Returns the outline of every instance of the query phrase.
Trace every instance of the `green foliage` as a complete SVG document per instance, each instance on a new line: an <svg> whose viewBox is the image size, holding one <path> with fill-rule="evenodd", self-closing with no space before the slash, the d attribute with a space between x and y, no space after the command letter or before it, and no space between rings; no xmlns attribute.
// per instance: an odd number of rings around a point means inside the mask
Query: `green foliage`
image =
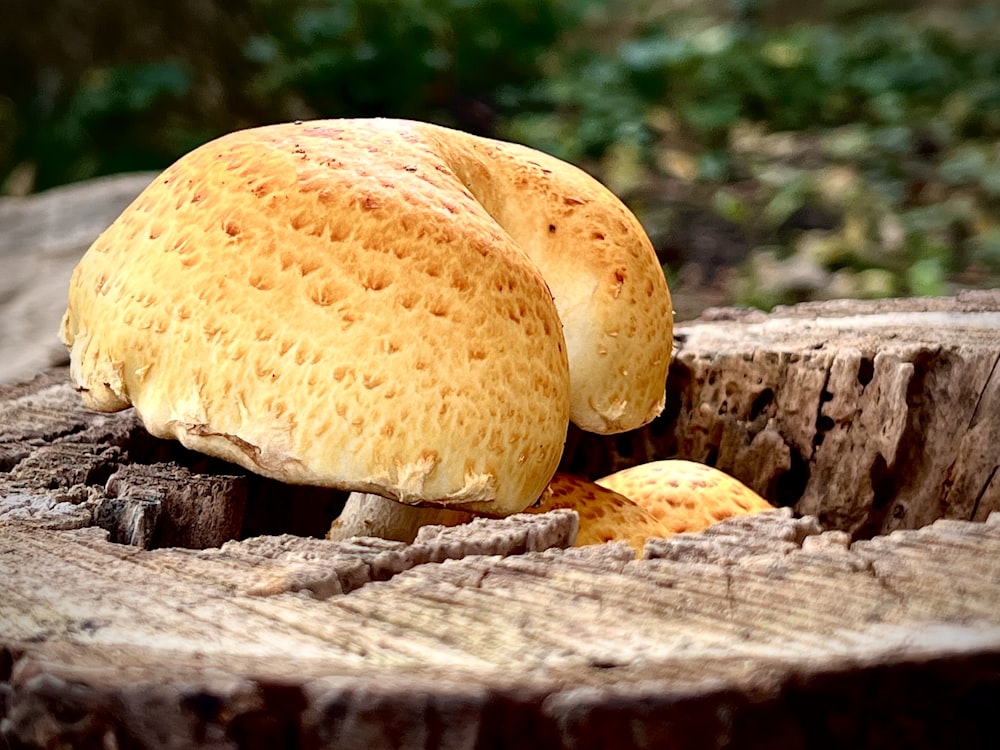
<svg viewBox="0 0 1000 750"><path fill-rule="evenodd" d="M669 238L684 214L726 225L746 246L742 280L732 285L748 303L766 306L826 293L861 296L949 292L957 286L1000 284L1000 119L1000 6L942 3L930 14L919 0L828 0L810 5L786 0L610 0L233 0L223 5L180 0L157 6L161 27L187 30L194 19L213 33L157 37L153 20L144 35L94 38L71 59L58 44L21 44L20 84L0 93L0 186L38 189L111 172L160 168L214 135L255 124L318 117L381 116L414 117L525 143L585 166L630 201L654 238ZM837 219L831 226L801 227L801 211L818 208ZM23 18L12 41L34 39L46 16ZM92 27L106 28L109 17L141 18L144 11L123 4ZM73 0L53 0L55 18ZM705 248L682 231L680 244Z"/></svg>
<svg viewBox="0 0 1000 750"><path fill-rule="evenodd" d="M269 19L264 32L249 38L244 51L255 67L247 92L253 99L283 112L304 108L310 116L404 116L456 120L449 107L475 101L496 105L496 91L504 86L520 84L538 75L537 57L554 42L570 18L562 3L519 0L344 0L340 2L303 2L289 13L285 2L258 0L263 15Z"/></svg>
<svg viewBox="0 0 1000 750"><path fill-rule="evenodd" d="M864 4L841 3L841 17L827 22L763 24L753 20L761 4L749 0L738 15L692 21L680 15L627 21L620 39L598 34L580 46L559 50L550 71L521 103L524 111L503 124L504 134L603 170L602 157L624 142L640 146L648 172L701 183L709 190L688 190L704 211L741 228L751 251L734 291L745 303L764 307L826 294L867 297L891 294L945 294L960 284L989 285L1000 282L997 220L1000 210L1000 51L991 32L1000 26L1000 8L985 5L927 24L921 15L865 9ZM804 207L819 205L839 219L835 229L791 230L782 228ZM838 188L836 170L850 179ZM648 226L653 234L669 233L670 229ZM724 187L741 184L739 196ZM627 2L612 6L625 14Z"/></svg>
<svg viewBox="0 0 1000 750"><path fill-rule="evenodd" d="M574 50L561 64L556 75L541 82L533 92L535 108L547 111L552 132L573 131L579 142L572 147L579 154L601 153L626 128L632 138L644 125L644 109L665 105L678 115L693 137L706 147L723 146L733 125L745 120L763 123L771 130L807 130L863 122L876 126L906 125L938 118L942 102L957 99L949 126L954 137L1000 135L1000 47L988 42L970 47L940 29L912 25L912 19L878 16L852 25L811 24L765 29L737 20L712 24L695 33L658 24L640 29L606 52L595 49Z"/></svg>
<svg viewBox="0 0 1000 750"><path fill-rule="evenodd" d="M29 69L26 85L0 92L0 184L11 171L28 164L35 172L35 189L116 171L161 168L197 144L229 130L269 122L320 117L401 116L437 121L475 131L491 132L502 107L504 89L529 85L541 75L539 61L563 31L576 23L577 5L554 0L236 0L227 11L213 5L212 38L200 40L194 32L172 39L165 28L143 28L146 45L136 50L128 39L113 39L102 47L96 35L80 53L83 67L60 60L59 51L36 47L22 53L21 66ZM188 26L203 12L194 1L163 17L176 26ZM130 6L113 14L143 14ZM226 35L229 27L242 29L242 36Z"/></svg>
<svg viewBox="0 0 1000 750"><path fill-rule="evenodd" d="M46 102L43 98L25 109L23 139L18 146L35 157L37 183L44 186L81 179L98 174L160 167L178 148L190 147L190 141L175 142L170 120L157 117L156 111L177 105L191 90L192 82L189 67L177 60L152 63L98 67L88 70L66 102Z"/></svg>

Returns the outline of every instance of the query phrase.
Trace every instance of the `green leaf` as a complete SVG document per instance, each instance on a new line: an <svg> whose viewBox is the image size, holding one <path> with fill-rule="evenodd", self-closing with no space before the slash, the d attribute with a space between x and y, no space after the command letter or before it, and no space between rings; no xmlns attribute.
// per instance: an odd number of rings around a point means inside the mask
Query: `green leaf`
<svg viewBox="0 0 1000 750"><path fill-rule="evenodd" d="M964 144L951 151L940 164L938 168L938 175L948 183L955 184L975 183L985 176L990 165L985 150L972 144Z"/></svg>
<svg viewBox="0 0 1000 750"><path fill-rule="evenodd" d="M916 261L906 270L906 278L910 293L917 296L939 296L946 293L945 272L941 259L936 258L924 258Z"/></svg>

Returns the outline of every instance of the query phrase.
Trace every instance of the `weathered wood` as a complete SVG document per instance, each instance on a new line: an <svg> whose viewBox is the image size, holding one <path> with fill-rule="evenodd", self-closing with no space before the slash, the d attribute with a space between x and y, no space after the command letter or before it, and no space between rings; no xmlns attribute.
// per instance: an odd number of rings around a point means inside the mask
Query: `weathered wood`
<svg viewBox="0 0 1000 750"><path fill-rule="evenodd" d="M218 546L240 535L246 500L246 482L244 477L198 475L172 464L125 465L112 474L105 486L106 498L99 511L98 525L111 531L111 541L134 544L148 549L155 547L185 547L199 549ZM141 539L136 539L134 531L137 519L143 519Z"/></svg>
<svg viewBox="0 0 1000 750"><path fill-rule="evenodd" d="M1000 412L1000 290L962 293L957 298L817 303L781 309L770 315L752 311L717 310L677 327L678 349L670 376L670 399L665 415L644 431L611 439L573 434L564 466L595 478L640 461L677 456L713 463L743 480L773 502L817 515L823 522L862 538L900 528L917 528L939 517L981 520L1000 507L1000 420L990 417ZM89 244L153 177L147 174L105 178L25 198L0 198L0 306L0 382L66 358L54 334L65 304L65 288L71 269ZM331 517L344 498L294 498L283 530L317 533L317 512L299 513L325 505ZM245 526L259 533L270 529L270 503L255 501L255 485L250 486ZM0 442L0 470L19 461L23 447ZM83 456L85 462L104 472L101 457Z"/></svg>
<svg viewBox="0 0 1000 750"><path fill-rule="evenodd" d="M828 303L798 306L768 315L750 311L718 311L704 320L677 326L681 339L670 377L668 408L663 416L643 431L610 438L573 435L563 466L595 477L644 460L678 456L712 463L746 482L769 500L818 517L826 527L844 529L859 539L901 528L917 528L939 517L981 520L1000 507L1000 349L1000 292L968 293L957 298ZM0 399L0 468L11 467L0 479L0 491L15 492L47 488L46 503L70 501L65 509L80 513L80 493L91 493L122 465L174 460L185 467L243 476L249 482L243 533L290 532L323 535L347 496L279 485L204 460L148 437L131 412L117 415L88 415L59 376L49 375L36 390ZM277 525L276 515L283 510L288 516Z"/></svg>
<svg viewBox="0 0 1000 750"><path fill-rule="evenodd" d="M7 584L0 611L7 666L1 675L7 696L0 734L14 747L84 746L234 746L253 729L273 747L518 747L529 737L553 747L633 747L738 745L803 746L814 740L874 747L884 733L918 747L998 736L986 706L1000 696L1000 515L984 525L950 521L849 546L843 532L821 534L814 521L792 519L779 511L650 545L648 559L632 561L630 549L619 545L523 553L530 545L513 545L508 556L469 555L438 564L400 565L416 548L447 547L452 534L467 535L452 551L493 533L502 523L426 531L437 538L413 546L372 540L354 546L285 537L231 542L219 550L142 550L108 543L93 528L42 532L11 521L3 527L0 569ZM532 527L549 516L525 516L508 522ZM903 711L914 700L921 713Z"/></svg>
<svg viewBox="0 0 1000 750"><path fill-rule="evenodd" d="M254 475L238 467L187 451L175 442L152 439L131 410L115 414L96 414L85 410L69 383L66 369L54 369L28 383L0 387L0 496L8 499L0 508L0 519L14 516L46 528L81 528L95 523L111 532L114 541L129 541L143 547L170 546L199 547L216 546L230 539L255 534L285 532L321 536L342 507L346 494L320 488L292 487Z"/></svg>
<svg viewBox="0 0 1000 750"><path fill-rule="evenodd" d="M612 441L583 435L567 462L594 476L642 461L676 456L710 463L739 478L774 503L818 516L827 527L846 530L857 538L925 525L938 518L981 520L1000 506L1000 290L960 294L957 298L826 302L780 309L771 314L728 309L710 312L698 321L677 325L678 346L668 383L668 402L665 414L645 429Z"/></svg>
<svg viewBox="0 0 1000 750"><path fill-rule="evenodd" d="M344 499L333 493L286 487L150 438L131 412L104 416L83 411L62 370L0 392L0 738L11 747L236 747L520 747L526 742L553 747L865 746L997 746L997 727L989 709L1000 699L1000 514L983 523L933 519L952 516L982 520L996 507L1000 396L997 294L947 300L807 306L768 315L728 312L682 327L667 415L642 433L580 444L569 461L592 455L594 474L644 459L678 454L715 462L774 498L815 515L796 519L788 511L725 522L706 532L650 542L641 561L622 545L560 550L570 540L573 516L535 516L420 532L413 545L375 540L331 542L302 535L321 535ZM197 524L177 521L206 503L211 509ZM863 539L907 523L924 528Z"/></svg>
<svg viewBox="0 0 1000 750"><path fill-rule="evenodd" d="M70 275L78 260L93 241L154 177L153 172L106 177L61 187L26 197L0 197L0 356L0 383L26 378L47 367L67 360L66 352L57 336L60 320L65 309Z"/></svg>

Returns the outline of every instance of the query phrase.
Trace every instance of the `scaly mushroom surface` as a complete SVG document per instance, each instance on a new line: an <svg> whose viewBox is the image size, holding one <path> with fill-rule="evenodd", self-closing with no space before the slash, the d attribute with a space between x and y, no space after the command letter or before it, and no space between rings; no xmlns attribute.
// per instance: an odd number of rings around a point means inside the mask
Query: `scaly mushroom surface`
<svg viewBox="0 0 1000 750"><path fill-rule="evenodd" d="M598 485L623 495L644 508L666 528L667 534L701 530L725 518L773 509L772 505L740 481L713 467L697 462L678 459L672 459L645 463L625 469L595 481Z"/></svg>
<svg viewBox="0 0 1000 750"><path fill-rule="evenodd" d="M557 472L539 500L523 512L528 513L542 513L557 509L570 509L576 511L579 517L579 524L575 545L580 546L616 541L627 542L639 555L649 537L665 537L670 534L657 518L646 509L621 494L574 475Z"/></svg>
<svg viewBox="0 0 1000 750"><path fill-rule="evenodd" d="M540 270L554 297L566 339L570 373L570 420L586 431L609 434L635 429L651 421L662 410L672 345L672 305L664 274L651 244L638 220L616 196L585 172L565 162L523 146L478 137L432 125L413 124L475 198ZM333 534L338 535L377 533L405 539L420 522L421 512L401 510L395 523L392 519L393 509L370 494L352 497ZM426 512L428 524L438 520L433 512Z"/></svg>
<svg viewBox="0 0 1000 750"><path fill-rule="evenodd" d="M149 432L279 480L376 493L408 503L428 502L501 515L519 511L540 495L557 467L569 419L569 367L559 315L542 273L456 174L422 124L390 120L331 120L277 125L236 132L201 146L164 171L90 247L73 274L61 335L71 354L71 375L88 407L110 412L133 405Z"/></svg>
<svg viewBox="0 0 1000 750"><path fill-rule="evenodd" d="M236 132L204 145L168 168L91 247L74 274L61 334L71 353L71 373L89 407L109 411L133 405L151 433L285 481L354 490L355 521L399 533L418 523L419 508L392 519L393 508L370 495L495 515L517 512L538 497L555 470L569 418L585 430L608 433L638 428L661 411L672 340L670 293L652 247L636 218L609 190L578 168L534 150L419 122L375 119L291 123Z"/></svg>
<svg viewBox="0 0 1000 750"><path fill-rule="evenodd" d="M553 293L567 341L571 384L571 421L585 431L606 434L633 430L651 421L663 410L672 345L673 309L664 273L649 239L637 218L610 190L581 169L546 154L518 145L483 138L424 124L421 129L469 191L536 264Z"/></svg>

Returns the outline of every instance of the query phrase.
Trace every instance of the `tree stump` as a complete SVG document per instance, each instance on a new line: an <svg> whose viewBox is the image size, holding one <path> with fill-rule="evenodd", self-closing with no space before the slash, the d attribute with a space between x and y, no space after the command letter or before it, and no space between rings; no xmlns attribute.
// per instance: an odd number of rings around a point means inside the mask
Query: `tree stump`
<svg viewBox="0 0 1000 750"><path fill-rule="evenodd" d="M664 414L645 429L613 440L575 434L576 442L564 465L597 477L642 461L675 456L709 463L737 477L779 506L794 506L799 514L815 514L826 527L844 530L858 538L921 527L940 517L981 521L1000 506L1000 290L967 292L954 298L807 303L769 313L721 308L677 327L678 347L668 380L668 403Z"/></svg>
<svg viewBox="0 0 1000 750"><path fill-rule="evenodd" d="M56 336L65 309L71 272L90 244L149 183L155 176L154 172L110 176L64 186L26 197L0 197L0 383L30 376L47 367L66 361L66 352Z"/></svg>
<svg viewBox="0 0 1000 750"><path fill-rule="evenodd" d="M764 314L729 310L680 326L667 413L643 431L613 438L572 437L565 463L596 475L642 460L677 455L716 463L787 508L726 521L704 532L651 541L638 561L624 545L571 548L577 517L566 511L422 531L413 545L375 540L326 541L318 538L344 498L338 493L279 485L148 436L132 412L101 416L83 410L62 369L0 391L0 736L8 747L559 747L1000 746L992 708L1000 699L1000 523L997 470L1000 465L1000 294L983 292L951 299L809 305Z"/></svg>

